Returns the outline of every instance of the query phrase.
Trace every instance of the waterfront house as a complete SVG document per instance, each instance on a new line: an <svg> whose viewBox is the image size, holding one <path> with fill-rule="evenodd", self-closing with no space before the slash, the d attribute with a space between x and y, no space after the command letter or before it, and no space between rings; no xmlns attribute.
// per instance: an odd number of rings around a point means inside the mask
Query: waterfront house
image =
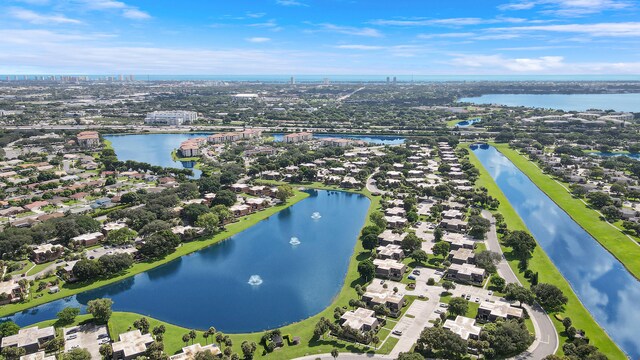
<svg viewBox="0 0 640 360"><path fill-rule="evenodd" d="M377 249L377 257L381 259L391 259L399 261L404 258L404 252L400 245L392 244L388 244L384 246L379 246Z"/></svg>
<svg viewBox="0 0 640 360"><path fill-rule="evenodd" d="M24 349L26 354L30 354L35 353L42 349L46 343L55 338L55 330L53 326L46 327L41 329L36 326L19 330L18 334L3 337L0 348L4 349L10 347L16 347Z"/></svg>
<svg viewBox="0 0 640 360"><path fill-rule="evenodd" d="M31 250L31 260L38 264L51 261L59 258L63 251L63 247L59 245L55 245L47 243L33 247Z"/></svg>
<svg viewBox="0 0 640 360"><path fill-rule="evenodd" d="M362 333L370 331L374 331L378 328L379 324L379 320L377 319L373 310L363 308L359 308L354 311L348 311L343 314L340 318L340 325L344 327L348 327L352 329L356 330Z"/></svg>
<svg viewBox="0 0 640 360"><path fill-rule="evenodd" d="M384 246L392 244L399 245L400 245L402 241L408 234L407 232L399 233L393 232L392 230L388 229L382 232L382 233L378 235L378 240L380 245Z"/></svg>
<svg viewBox="0 0 640 360"><path fill-rule="evenodd" d="M287 134L283 136L283 142L288 143L294 143L312 140L313 134L309 132L299 132L301 133L297 133Z"/></svg>
<svg viewBox="0 0 640 360"><path fill-rule="evenodd" d="M383 291L367 291L362 297L362 301L364 301L368 308L372 308L375 306L379 306L384 305L389 309L392 316L396 317L400 315L402 309L406 302L403 294L394 293L391 289L387 290L386 289Z"/></svg>
<svg viewBox="0 0 640 360"><path fill-rule="evenodd" d="M133 330L119 335L119 341L112 344L113 354L113 360L131 360L135 359L139 356L144 356L148 346L155 341L154 340L150 333L143 334L138 330Z"/></svg>
<svg viewBox="0 0 640 360"><path fill-rule="evenodd" d="M375 268L375 273L377 277L394 280L401 280L406 270L407 266L404 264L393 259L376 259L373 261Z"/></svg>
<svg viewBox="0 0 640 360"><path fill-rule="evenodd" d="M181 352L177 354L173 355L168 358L171 360L195 360L197 354L203 352L208 352L217 357L222 354L218 346L214 344L208 344L203 347L200 343L196 343L189 346L183 347Z"/></svg>

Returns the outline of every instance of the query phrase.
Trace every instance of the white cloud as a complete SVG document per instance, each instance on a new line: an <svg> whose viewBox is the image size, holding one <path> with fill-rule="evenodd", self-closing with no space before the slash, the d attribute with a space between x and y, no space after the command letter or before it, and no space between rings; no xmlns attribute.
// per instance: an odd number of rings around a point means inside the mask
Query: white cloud
<svg viewBox="0 0 640 360"><path fill-rule="evenodd" d="M362 50L379 50L385 48L381 46L366 45L358 44L346 44L344 45L339 45L335 47L339 49Z"/></svg>
<svg viewBox="0 0 640 360"><path fill-rule="evenodd" d="M636 37L640 36L640 22L622 22L618 23L603 23L581 24L548 25L526 26L513 27L495 28L489 31L506 33L521 32L543 32L566 33L574 33L598 37Z"/></svg>
<svg viewBox="0 0 640 360"><path fill-rule="evenodd" d="M80 5L89 10L102 11L119 10L123 17L135 20L145 20L151 18L151 15L133 6L128 5L122 1L110 0L73 0Z"/></svg>
<svg viewBox="0 0 640 360"><path fill-rule="evenodd" d="M9 8L8 14L13 17L20 20L26 21L33 24L78 24L82 23L81 21L74 19L69 18L61 14L48 14L50 15L40 14L30 10L19 8Z"/></svg>
<svg viewBox="0 0 640 360"><path fill-rule="evenodd" d="M147 13L138 9L133 8L129 8L124 10L122 15L127 18L137 20L142 20L151 18L151 16Z"/></svg>
<svg viewBox="0 0 640 360"><path fill-rule="evenodd" d="M475 36L475 33L469 32L457 32L453 33L445 33L423 34L418 34L417 37L421 39L429 39L446 38L444 39L451 38L469 38Z"/></svg>
<svg viewBox="0 0 640 360"><path fill-rule="evenodd" d="M287 6L302 6L307 7L308 5L299 1L295 0L276 0L276 2L278 5Z"/></svg>
<svg viewBox="0 0 640 360"><path fill-rule="evenodd" d="M501 10L528 10L536 7L540 7L542 13L560 16L568 16L566 17L580 16L598 13L606 11L612 11L626 9L634 6L633 2L628 0L519 0L497 7Z"/></svg>
<svg viewBox="0 0 640 360"><path fill-rule="evenodd" d="M266 37L252 37L250 38L246 38L245 40L249 42L256 43L263 43L271 41L271 39Z"/></svg>
<svg viewBox="0 0 640 360"><path fill-rule="evenodd" d="M247 17L252 18L261 18L265 16L267 14L265 13L257 13L247 12L246 15Z"/></svg>
<svg viewBox="0 0 640 360"><path fill-rule="evenodd" d="M337 33L356 36L373 37L380 37L383 35L377 30L372 28L364 27L359 27L341 26L333 24L328 23L318 24L323 30Z"/></svg>
<svg viewBox="0 0 640 360"><path fill-rule="evenodd" d="M453 64L465 67L478 68L490 68L520 73L545 73L550 71L555 71L564 67L563 57L557 56L545 56L537 58L506 58L500 55L460 55L453 58Z"/></svg>
<svg viewBox="0 0 640 360"><path fill-rule="evenodd" d="M370 21L372 25L387 26L409 27L432 26L444 26L457 27L479 25L485 24L508 23L522 23L529 22L529 20L523 18L501 17L487 19L475 17L461 17L459 18L450 18L432 19L420 18L398 19L379 19Z"/></svg>

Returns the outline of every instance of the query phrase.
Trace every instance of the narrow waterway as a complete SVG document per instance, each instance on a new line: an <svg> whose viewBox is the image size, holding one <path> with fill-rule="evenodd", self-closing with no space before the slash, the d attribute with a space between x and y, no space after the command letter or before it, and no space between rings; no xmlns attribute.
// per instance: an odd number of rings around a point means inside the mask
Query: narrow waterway
<svg viewBox="0 0 640 360"><path fill-rule="evenodd" d="M640 338L637 333L640 328L640 313L635 306L640 296L640 283L624 268L622 264L559 207L507 158L492 146L471 147L475 154L500 188L540 245L572 287L581 301L599 323L619 346L633 359L640 359Z"/></svg>
<svg viewBox="0 0 640 360"><path fill-rule="evenodd" d="M310 191L310 197L280 212L223 242L175 260L169 263L110 285L36 307L7 317L22 326L54 318L61 309L71 306L85 308L89 300L107 297L114 301L113 310L133 312L189 328L206 329L213 326L226 333L243 333L275 328L315 315L329 306L342 287L358 234L364 223L370 202L365 196L342 191Z"/></svg>

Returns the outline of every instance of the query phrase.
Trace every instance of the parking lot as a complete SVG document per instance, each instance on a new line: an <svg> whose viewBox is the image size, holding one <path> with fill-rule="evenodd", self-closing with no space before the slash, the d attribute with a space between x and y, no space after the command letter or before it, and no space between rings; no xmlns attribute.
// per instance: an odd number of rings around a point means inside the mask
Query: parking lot
<svg viewBox="0 0 640 360"><path fill-rule="evenodd" d="M65 353L76 348L86 348L91 354L92 359L101 359L102 357L99 352L100 345L104 343L108 343L110 340L108 333L107 327L103 325L97 326L93 324L86 324L67 328L63 328L63 333L65 341Z"/></svg>

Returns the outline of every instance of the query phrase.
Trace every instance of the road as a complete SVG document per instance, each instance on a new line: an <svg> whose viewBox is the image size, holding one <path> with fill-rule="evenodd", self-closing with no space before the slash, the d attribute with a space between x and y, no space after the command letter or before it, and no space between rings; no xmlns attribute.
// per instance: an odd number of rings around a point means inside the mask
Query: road
<svg viewBox="0 0 640 360"><path fill-rule="evenodd" d="M523 353L515 357L515 359L527 359L538 360L556 352L558 347L559 341L557 333L552 321L546 312L536 303L533 307L524 305L531 318L535 327L536 338L531 346ZM483 209L482 216L491 221L491 227L487 237L487 249L502 254L502 259L497 266L499 275L505 279L507 283L516 283L521 285L519 280L505 259L500 246L496 230L495 219L489 211Z"/></svg>
<svg viewBox="0 0 640 360"><path fill-rule="evenodd" d="M374 172L367 178L366 185L367 190L372 193L377 193L381 195L382 195L386 192L385 191L378 188L377 188L375 179L373 179L373 177L377 172L378 174L378 168L376 168Z"/></svg>

